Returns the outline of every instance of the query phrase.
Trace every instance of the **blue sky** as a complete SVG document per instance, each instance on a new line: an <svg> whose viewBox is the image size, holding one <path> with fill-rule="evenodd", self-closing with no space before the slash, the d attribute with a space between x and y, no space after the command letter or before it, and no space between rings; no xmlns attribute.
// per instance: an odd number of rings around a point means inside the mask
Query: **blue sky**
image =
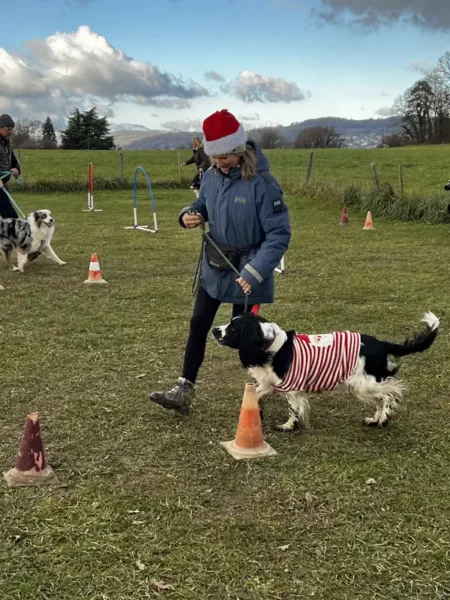
<svg viewBox="0 0 450 600"><path fill-rule="evenodd" d="M151 128L197 128L203 119L214 110L226 107L242 118L247 127L269 124L284 124L322 116L335 116L360 119L386 115L395 98L422 76L421 70L433 67L450 46L450 0L371 0L358 4L373 7L369 13L360 7L356 10L354 0L140 0L22 0L16 26L6 27L2 32L0 54L0 110L17 116L41 118L48 113L59 123L75 105L88 109L93 103L115 123L138 123Z"/></svg>

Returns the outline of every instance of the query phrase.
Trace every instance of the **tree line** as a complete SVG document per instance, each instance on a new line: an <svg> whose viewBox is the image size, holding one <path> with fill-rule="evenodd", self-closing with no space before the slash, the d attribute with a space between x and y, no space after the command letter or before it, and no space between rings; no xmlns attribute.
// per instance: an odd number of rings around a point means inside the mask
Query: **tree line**
<svg viewBox="0 0 450 600"><path fill-rule="evenodd" d="M110 133L110 126L106 117L99 117L95 107L82 113L77 107L72 112L63 131L56 133L52 120L48 115L44 122L28 119L17 120L12 139L13 147L20 148L62 149L83 150L96 149L109 150L115 148L114 138ZM300 131L293 143L287 140L283 135L281 127L268 127L253 129L248 132L248 137L258 142L265 149L288 148L346 148L346 139L331 126L311 126Z"/></svg>
<svg viewBox="0 0 450 600"><path fill-rule="evenodd" d="M382 145L387 146L401 146L411 144L437 144L450 142L450 52L446 52L439 60L436 66L428 72L426 76L416 82L395 100L392 109L392 113L399 116L399 130L391 135L383 136Z"/></svg>
<svg viewBox="0 0 450 600"><path fill-rule="evenodd" d="M345 138L340 134L331 126L312 126L303 129L297 135L293 143L289 141L283 136L281 127L271 127L257 128L253 129L248 132L248 137L258 142L263 149L290 148L309 149L322 148L344 148L347 146Z"/></svg>
<svg viewBox="0 0 450 600"><path fill-rule="evenodd" d="M17 120L12 139L13 147L20 148L63 149L76 150L93 149L110 150L115 148L114 139L110 134L110 126L106 117L99 117L95 107L82 113L77 107L72 113L67 122L66 128L57 135L52 120L48 115L43 124L40 120L22 119Z"/></svg>

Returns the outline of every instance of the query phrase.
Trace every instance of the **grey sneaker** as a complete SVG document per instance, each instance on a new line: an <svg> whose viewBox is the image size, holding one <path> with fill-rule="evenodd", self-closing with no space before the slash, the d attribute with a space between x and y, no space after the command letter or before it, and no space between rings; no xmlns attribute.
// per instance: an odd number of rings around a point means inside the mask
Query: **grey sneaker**
<svg viewBox="0 0 450 600"><path fill-rule="evenodd" d="M178 411L184 415L188 415L190 411L190 406L195 396L194 384L188 380L182 377L180 377L177 384L169 391L164 393L154 392L150 394L149 399L164 408Z"/></svg>

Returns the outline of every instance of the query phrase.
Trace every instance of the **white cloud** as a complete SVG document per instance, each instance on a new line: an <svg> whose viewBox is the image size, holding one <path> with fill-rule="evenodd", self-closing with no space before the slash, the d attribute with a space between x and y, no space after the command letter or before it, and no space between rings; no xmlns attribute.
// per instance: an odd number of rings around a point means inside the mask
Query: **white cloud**
<svg viewBox="0 0 450 600"><path fill-rule="evenodd" d="M226 81L224 77L218 73L214 71L209 71L204 74L205 79L212 81L222 82Z"/></svg>
<svg viewBox="0 0 450 600"><path fill-rule="evenodd" d="M201 131L202 127L202 121L195 119L189 119L185 119L175 120L168 121L160 124L163 127L175 131L197 131L195 132Z"/></svg>
<svg viewBox="0 0 450 600"><path fill-rule="evenodd" d="M261 75L249 70L245 70L232 82L223 86L222 91L233 95L245 102L283 102L287 103L304 100L310 94L301 90L295 83L289 82L279 77L273 77Z"/></svg>
<svg viewBox="0 0 450 600"><path fill-rule="evenodd" d="M381 117L387 117L394 116L395 112L391 106L385 106L378 109L374 110L374 113Z"/></svg>
<svg viewBox="0 0 450 600"><path fill-rule="evenodd" d="M0 101L3 105L6 99L11 107L10 112L22 117L22 112L39 116L43 114L66 115L75 106L82 108L94 105L101 106L104 114L111 114L112 106L119 101L179 109L189 107L191 99L208 95L208 91L197 83L163 72L151 63L134 60L122 51L114 48L104 37L85 26L81 26L75 33L56 33L44 39L34 39L26 42L24 53L12 54L0 47Z"/></svg>
<svg viewBox="0 0 450 600"><path fill-rule="evenodd" d="M432 30L450 30L450 13L448 0L371 0L364 2L360 0L321 0L322 9L313 11L323 20L330 23L349 23L366 28L376 29L381 26L389 26L401 22Z"/></svg>
<svg viewBox="0 0 450 600"><path fill-rule="evenodd" d="M259 121L260 119L260 114L256 113L252 115L238 115L237 117L240 122L246 122Z"/></svg>

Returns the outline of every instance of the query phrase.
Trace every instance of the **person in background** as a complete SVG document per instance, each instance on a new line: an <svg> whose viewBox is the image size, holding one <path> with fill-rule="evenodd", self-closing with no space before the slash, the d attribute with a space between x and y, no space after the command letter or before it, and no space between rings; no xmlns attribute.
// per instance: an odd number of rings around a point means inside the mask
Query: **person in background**
<svg viewBox="0 0 450 600"><path fill-rule="evenodd" d="M197 172L194 178L190 187L195 191L198 191L200 187L201 179L210 166L210 160L208 156L205 152L203 146L202 140L198 137L193 137L192 142L193 156L187 161L182 163L181 166L184 167L195 163L197 168Z"/></svg>
<svg viewBox="0 0 450 600"><path fill-rule="evenodd" d="M244 313L246 294L249 301L247 311L255 304L272 303L274 299L274 270L287 250L291 236L288 210L284 202L281 188L269 170L269 162L257 144L247 140L243 127L235 117L226 110L215 112L203 122L204 150L213 160L214 166L205 173L197 200L180 212L179 221L182 227L192 229L199 226L203 221L208 222L210 236L222 251L226 251L239 276L228 265L209 243L205 243L205 254L201 267L199 286L190 323L190 329L185 352L183 369L176 385L168 392L154 392L150 394L150 400L165 408L188 414L195 394L194 389L197 375L204 358L208 333L211 328L217 311L222 302L233 304L232 317Z"/></svg>
<svg viewBox="0 0 450 600"><path fill-rule="evenodd" d="M3 113L0 117L0 205L0 215L3 219L10 218L19 218L7 195L4 190L4 188L8 189L8 182L11 175L2 176L4 172L11 171L12 176L18 178L21 171L19 163L14 153L10 140L14 130L15 124L10 115Z"/></svg>

